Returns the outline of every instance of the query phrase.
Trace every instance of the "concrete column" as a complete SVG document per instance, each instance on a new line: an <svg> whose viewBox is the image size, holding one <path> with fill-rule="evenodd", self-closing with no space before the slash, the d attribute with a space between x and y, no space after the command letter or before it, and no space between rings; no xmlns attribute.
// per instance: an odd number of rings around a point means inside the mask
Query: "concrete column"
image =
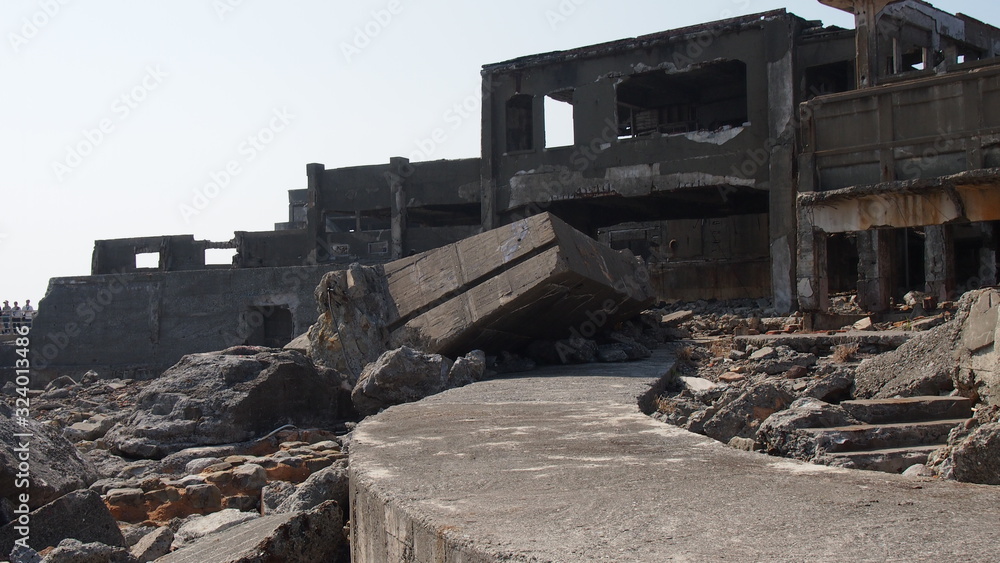
<svg viewBox="0 0 1000 563"><path fill-rule="evenodd" d="M828 262L827 239L828 235L824 232L815 230L809 218L808 210L799 209L798 251L796 260L797 276L797 297L800 310L807 312L824 311L829 308L829 282L827 268Z"/></svg>
<svg viewBox="0 0 1000 563"><path fill-rule="evenodd" d="M390 255L393 260L399 259L405 256L405 236L407 225L407 202L405 186L405 180L409 175L409 159L400 157L391 157L390 162L390 173L386 176L389 181L391 221L390 225L391 233L391 242Z"/></svg>
<svg viewBox="0 0 1000 563"><path fill-rule="evenodd" d="M322 181L326 165L318 163L312 163L306 165L307 180L306 227L306 242L305 255L310 263L315 263L320 260L325 252L325 228L323 215L322 192Z"/></svg>
<svg viewBox="0 0 1000 563"><path fill-rule="evenodd" d="M482 92L483 96L481 124L480 202L481 206L481 229L485 231L498 227L496 203L496 171L494 167L495 160L494 151L496 150L494 125L499 116L495 116L500 106L495 98L495 87L490 74L484 74Z"/></svg>
<svg viewBox="0 0 1000 563"><path fill-rule="evenodd" d="M945 225L933 225L925 227L925 291L934 296L940 301L950 300L955 289L954 247L950 229Z"/></svg>
<svg viewBox="0 0 1000 563"><path fill-rule="evenodd" d="M858 294L859 304L863 309L873 312L883 312L889 310L891 293L891 284L892 260L891 243L894 233L890 230L869 230L856 233L859 257L858 280Z"/></svg>
<svg viewBox="0 0 1000 563"><path fill-rule="evenodd" d="M796 121L793 117L796 108L794 99L795 85L794 59L790 37L782 36L780 41L776 39L768 45L770 61L767 65L769 118L769 133L775 141L769 157L768 169L770 186L769 193L769 222L772 296L775 309L783 313L789 312L796 306L796 244L797 235L796 210L795 151Z"/></svg>

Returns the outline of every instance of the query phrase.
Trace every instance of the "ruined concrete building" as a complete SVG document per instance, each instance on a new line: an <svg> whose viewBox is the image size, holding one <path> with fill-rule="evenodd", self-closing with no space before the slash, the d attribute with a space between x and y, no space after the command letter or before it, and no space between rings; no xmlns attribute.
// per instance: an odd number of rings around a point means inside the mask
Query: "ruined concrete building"
<svg viewBox="0 0 1000 563"><path fill-rule="evenodd" d="M164 369L184 354L243 344L281 345L305 331L317 316L313 290L324 272L355 262L377 263L432 249L545 210L615 248L627 248L648 260L655 290L662 299L771 298L779 311L824 309L830 292L858 290L863 306L878 312L909 289L929 289L944 299L957 290L996 283L996 255L992 221L1000 220L1000 196L996 195L1000 154L1000 30L964 15L951 15L918 0L820 0L856 15L856 31L825 26L779 10L566 51L529 56L484 67L481 158L427 163L392 157L387 164L330 169L320 164L307 164L307 189L289 191L289 220L267 233L237 233L231 242L213 243L182 236L97 241L91 276L53 279L34 326L40 338L35 365L53 372L96 369L118 374ZM236 250L232 265L206 266L205 250L222 247ZM547 116L560 108L572 110L572 131L556 132ZM158 253L158 268L137 269L136 254ZM552 146L560 133L573 140L566 146Z"/></svg>

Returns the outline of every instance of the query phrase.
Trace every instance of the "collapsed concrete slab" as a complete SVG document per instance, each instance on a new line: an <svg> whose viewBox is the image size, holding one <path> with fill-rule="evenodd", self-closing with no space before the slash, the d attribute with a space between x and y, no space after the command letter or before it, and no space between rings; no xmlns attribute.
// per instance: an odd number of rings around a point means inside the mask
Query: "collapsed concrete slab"
<svg viewBox="0 0 1000 563"><path fill-rule="evenodd" d="M589 337L637 314L653 303L655 296L642 260L597 242L547 212L463 240L448 246L378 266L353 265L347 270L327 274L316 290L320 311L319 321L310 329L311 350L316 361L357 377L365 366L386 350L406 346L455 358L477 348L492 353L518 348L536 339L559 339L577 335Z"/></svg>

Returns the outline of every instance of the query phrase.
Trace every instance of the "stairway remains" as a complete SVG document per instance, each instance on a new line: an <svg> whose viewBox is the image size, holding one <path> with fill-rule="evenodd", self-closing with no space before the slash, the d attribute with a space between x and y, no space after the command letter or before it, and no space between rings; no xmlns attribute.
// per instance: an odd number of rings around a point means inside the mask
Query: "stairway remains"
<svg viewBox="0 0 1000 563"><path fill-rule="evenodd" d="M945 444L951 430L972 418L972 400L962 397L923 396L906 398L841 401L840 406L862 424L837 427L804 429L814 438L818 454L814 462L839 467L898 473L913 465L926 463L930 453Z"/></svg>

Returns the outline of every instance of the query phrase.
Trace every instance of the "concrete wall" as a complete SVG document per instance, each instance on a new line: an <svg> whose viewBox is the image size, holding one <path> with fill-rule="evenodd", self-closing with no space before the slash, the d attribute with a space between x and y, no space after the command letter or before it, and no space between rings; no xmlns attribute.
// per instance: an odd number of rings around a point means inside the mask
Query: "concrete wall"
<svg viewBox="0 0 1000 563"><path fill-rule="evenodd" d="M32 366L37 370L33 384L42 385L59 374L96 370L104 377L151 377L177 362L184 354L218 350L246 342L265 324L273 311L285 308L291 313L294 336L305 332L318 316L313 292L328 267L306 266L301 267L237 269L172 272L130 273L52 279L33 326Z"/></svg>

